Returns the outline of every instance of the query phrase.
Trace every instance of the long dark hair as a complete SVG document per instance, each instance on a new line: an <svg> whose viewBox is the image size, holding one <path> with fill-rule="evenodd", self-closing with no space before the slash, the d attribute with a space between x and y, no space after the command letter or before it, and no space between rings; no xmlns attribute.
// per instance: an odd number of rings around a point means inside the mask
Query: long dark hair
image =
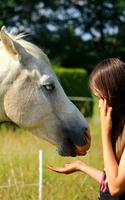
<svg viewBox="0 0 125 200"><path fill-rule="evenodd" d="M90 87L94 94L95 94L100 98L106 99L109 106L113 107L112 116L112 131L111 136L113 149L116 157L117 161L119 161L125 146L125 128L124 130L125 124L125 63L116 58L109 58L104 60L95 67L90 76L89 83Z"/></svg>

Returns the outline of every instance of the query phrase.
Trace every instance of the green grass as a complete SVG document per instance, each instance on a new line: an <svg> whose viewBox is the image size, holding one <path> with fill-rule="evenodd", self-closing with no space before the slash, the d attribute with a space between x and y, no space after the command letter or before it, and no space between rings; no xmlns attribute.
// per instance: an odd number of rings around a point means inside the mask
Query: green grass
<svg viewBox="0 0 125 200"><path fill-rule="evenodd" d="M49 164L57 166L62 166L66 163L74 160L79 159L88 164L97 168L102 169L103 167L102 155L100 133L100 124L98 115L97 106L96 106L94 111L95 115L94 115L93 119L87 119L90 125L92 138L92 145L88 153L85 157L69 158L64 158L59 156L56 151L56 148L50 144L46 142L41 140L27 131L20 129L14 131L10 128L9 130L2 125L0 132L0 185L13 184L16 186L9 189L0 189L0 200L38 200L38 186L24 187L24 184L38 183L38 154L33 154L31 153L40 149L44 149L44 154L43 181L44 185L43 190L43 199L46 200L96 200L98 197L99 184L84 174L82 173L76 173L68 175L57 174L53 172L48 170L47 167ZM30 155L20 154L24 152L29 152Z"/></svg>

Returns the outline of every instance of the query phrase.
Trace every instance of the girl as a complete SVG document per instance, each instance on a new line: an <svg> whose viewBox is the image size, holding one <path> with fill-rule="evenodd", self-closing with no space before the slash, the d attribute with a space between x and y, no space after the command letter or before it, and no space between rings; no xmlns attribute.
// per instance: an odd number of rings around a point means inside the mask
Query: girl
<svg viewBox="0 0 125 200"><path fill-rule="evenodd" d="M110 58L110 59L106 59L97 65L93 71L90 77L89 84L92 91L99 99L99 103L101 122L101 131L103 152L104 166L104 171L102 172L92 167L91 167L80 161L76 161L70 164L66 164L63 168L59 168L51 166L47 167L55 172L68 174L73 172L80 171L86 173L100 183L100 191L99 200L125 200L125 63L121 62L118 58Z"/></svg>

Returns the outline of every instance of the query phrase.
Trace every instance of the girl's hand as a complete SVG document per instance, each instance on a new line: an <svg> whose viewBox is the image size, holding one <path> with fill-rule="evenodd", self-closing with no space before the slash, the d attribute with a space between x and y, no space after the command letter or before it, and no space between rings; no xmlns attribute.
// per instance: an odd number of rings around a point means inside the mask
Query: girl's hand
<svg viewBox="0 0 125 200"><path fill-rule="evenodd" d="M112 127L112 116L111 118L112 112L112 107L109 107L106 101L107 100L100 99L99 102L100 111L101 123L101 127L102 137L103 135L105 136L107 135L108 137L111 133Z"/></svg>
<svg viewBox="0 0 125 200"><path fill-rule="evenodd" d="M79 161L73 161L75 162L65 164L64 167L60 168L52 166L48 166L48 170L49 169L58 173L62 173L67 174L73 173L77 171L80 171L80 166L84 164L82 162L78 160Z"/></svg>

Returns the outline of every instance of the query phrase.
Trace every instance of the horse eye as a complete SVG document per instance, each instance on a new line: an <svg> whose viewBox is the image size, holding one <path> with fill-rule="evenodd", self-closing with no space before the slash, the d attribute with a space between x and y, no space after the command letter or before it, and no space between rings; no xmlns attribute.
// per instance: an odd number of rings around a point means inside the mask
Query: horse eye
<svg viewBox="0 0 125 200"><path fill-rule="evenodd" d="M48 91L53 91L55 89L55 85L53 84L46 84L48 85L43 85L44 88Z"/></svg>

